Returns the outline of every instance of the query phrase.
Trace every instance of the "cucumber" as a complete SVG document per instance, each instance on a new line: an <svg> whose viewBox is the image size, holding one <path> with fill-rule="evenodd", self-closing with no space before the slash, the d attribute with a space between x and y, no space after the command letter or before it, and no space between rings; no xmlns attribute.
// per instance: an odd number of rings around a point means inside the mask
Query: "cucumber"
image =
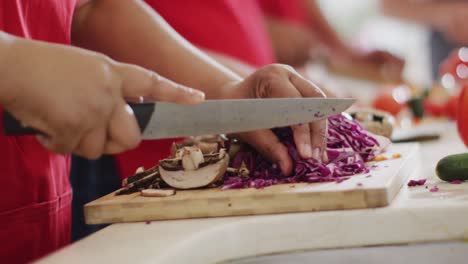
<svg viewBox="0 0 468 264"><path fill-rule="evenodd" d="M468 180L468 153L458 154L452 155L445 157L439 161L436 167L436 173L441 180L448 181L452 181L457 180L464 181Z"/></svg>

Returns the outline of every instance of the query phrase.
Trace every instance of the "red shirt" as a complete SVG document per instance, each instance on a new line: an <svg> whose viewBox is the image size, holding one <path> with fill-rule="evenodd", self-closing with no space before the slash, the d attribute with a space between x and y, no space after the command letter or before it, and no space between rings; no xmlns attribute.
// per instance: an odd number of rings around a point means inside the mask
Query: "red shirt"
<svg viewBox="0 0 468 264"><path fill-rule="evenodd" d="M152 7L177 31L184 37L196 46L225 54L257 67L263 66L275 62L274 53L263 20L261 11L256 1L244 0L145 0ZM165 158L169 155L171 145L174 139L158 141L145 141L136 149L116 156L118 168L122 177L127 177L133 174L140 165L146 168L154 166L159 160Z"/></svg>
<svg viewBox="0 0 468 264"><path fill-rule="evenodd" d="M0 132L0 178L3 186L0 192L0 240L2 244L0 248L0 263L23 263L33 260L69 243L70 237L71 215L71 204L72 194L68 179L70 162L68 156L57 155L47 152L32 136L16 137L7 137ZM76 0L43 0L39 1L23 0L0 1L0 30L17 36L51 42L66 44L70 44L70 33L72 16ZM3 131L3 125L0 121L0 131ZM2 110L0 105L0 115Z"/></svg>
<svg viewBox="0 0 468 264"><path fill-rule="evenodd" d="M296 23L301 25L305 25L307 21L307 13L305 3L306 0L258 0L259 3L263 12L268 15L289 21L290 22Z"/></svg>
<svg viewBox="0 0 468 264"><path fill-rule="evenodd" d="M258 67L275 62L273 49L270 42L269 37L264 24L262 11L256 1L229 0L145 0L152 7L177 31L185 38L193 44L203 48L213 50L233 57Z"/></svg>

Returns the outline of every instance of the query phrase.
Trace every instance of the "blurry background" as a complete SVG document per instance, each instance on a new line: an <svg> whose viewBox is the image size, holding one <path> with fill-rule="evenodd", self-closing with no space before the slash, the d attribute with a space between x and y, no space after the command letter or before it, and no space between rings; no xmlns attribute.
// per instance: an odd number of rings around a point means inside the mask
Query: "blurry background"
<svg viewBox="0 0 468 264"><path fill-rule="evenodd" d="M380 48L390 51L406 59L406 65L404 75L405 79L414 84L424 86L431 85L429 39L429 33L427 29L418 25L383 16L379 10L379 0L318 0L321 6L330 23L334 26L341 36L356 45L360 45L361 47Z"/></svg>

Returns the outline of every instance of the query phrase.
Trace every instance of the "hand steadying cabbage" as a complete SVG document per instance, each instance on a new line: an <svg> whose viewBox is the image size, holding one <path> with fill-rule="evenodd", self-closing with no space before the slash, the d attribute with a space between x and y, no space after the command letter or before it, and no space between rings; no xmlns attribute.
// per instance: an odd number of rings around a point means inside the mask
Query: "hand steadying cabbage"
<svg viewBox="0 0 468 264"><path fill-rule="evenodd" d="M332 116L328 118L329 126L327 141L327 152L329 159L329 163L320 163L313 159L305 160L301 159L295 147L292 132L290 128L280 128L274 130L275 134L279 137L282 143L286 145L294 162L294 171L292 176L287 177L282 174L278 166L269 162L252 149L240 151L232 160L231 167L238 168L243 164L250 170L250 177L234 176L225 176L223 185L223 189L247 188L252 187L257 188L261 188L280 183L289 183L306 182L310 183L319 182L340 182L345 180L348 176L370 172L364 163L372 160L390 144L389 140L366 131L357 121L354 121L345 114Z"/></svg>

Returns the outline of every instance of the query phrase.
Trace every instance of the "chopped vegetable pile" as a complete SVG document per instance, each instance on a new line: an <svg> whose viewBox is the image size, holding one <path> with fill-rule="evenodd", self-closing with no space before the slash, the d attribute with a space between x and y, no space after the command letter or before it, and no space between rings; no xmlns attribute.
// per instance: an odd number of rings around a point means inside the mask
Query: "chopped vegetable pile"
<svg viewBox="0 0 468 264"><path fill-rule="evenodd" d="M250 187L261 188L280 183L289 183L306 182L310 183L321 182L340 182L353 175L369 172L369 168L367 168L365 163L374 159L390 142L386 139L372 134L368 132L357 122L344 115L336 115L328 118L329 127L327 141L327 152L329 159L329 163L322 163L313 159L305 160L301 159L295 146L291 128L283 128L275 129L274 131L284 145L285 144L294 163L294 171L292 176L287 177L281 173L280 169L276 164L272 164L255 151L251 149L241 151L232 159L231 167L238 168L245 166L251 172L249 177L244 177L240 175L226 175L223 185L223 189L249 188Z"/></svg>

